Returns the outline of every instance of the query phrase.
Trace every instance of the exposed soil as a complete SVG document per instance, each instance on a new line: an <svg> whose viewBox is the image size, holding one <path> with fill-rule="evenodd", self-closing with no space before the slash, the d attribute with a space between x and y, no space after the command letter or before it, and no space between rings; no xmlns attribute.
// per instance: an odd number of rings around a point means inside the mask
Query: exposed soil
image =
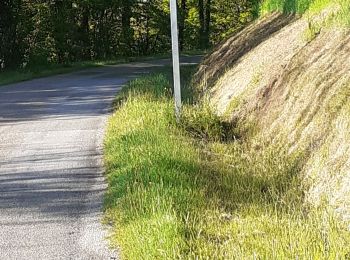
<svg viewBox="0 0 350 260"><path fill-rule="evenodd" d="M196 81L209 96L218 113L228 115L232 119L255 125L258 130L257 134L273 140L286 136L291 150L300 150L306 154L306 162L302 173L310 187L307 196L307 201L317 205L325 202L332 206L346 220L350 220L350 150L350 31L324 27L311 41L306 39L306 33L310 25L308 19L297 17L274 14L251 25L216 48L213 53L206 58L196 75ZM324 12L320 18L324 19Z"/></svg>
<svg viewBox="0 0 350 260"><path fill-rule="evenodd" d="M203 84L213 85L217 79L219 79L225 71L233 66L237 60L270 37L275 33L290 23L295 17L291 15L286 15L275 13L268 17L251 24L238 33L216 47L212 53L205 58L195 76L196 83Z"/></svg>

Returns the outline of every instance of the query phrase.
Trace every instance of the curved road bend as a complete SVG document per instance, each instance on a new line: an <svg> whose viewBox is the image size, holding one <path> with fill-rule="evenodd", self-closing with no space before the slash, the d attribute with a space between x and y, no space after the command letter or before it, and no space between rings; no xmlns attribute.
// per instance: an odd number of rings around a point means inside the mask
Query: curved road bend
<svg viewBox="0 0 350 260"><path fill-rule="evenodd" d="M170 64L170 60L155 61L102 67L68 74L33 80L6 86L0 87L0 259L32 260L41 259L114 259L118 254L109 250L105 239L106 233L100 222L103 193L106 187L103 176L102 159L103 134L111 103L116 93L129 80L137 77L157 67ZM200 58L185 58L184 63L198 62Z"/></svg>

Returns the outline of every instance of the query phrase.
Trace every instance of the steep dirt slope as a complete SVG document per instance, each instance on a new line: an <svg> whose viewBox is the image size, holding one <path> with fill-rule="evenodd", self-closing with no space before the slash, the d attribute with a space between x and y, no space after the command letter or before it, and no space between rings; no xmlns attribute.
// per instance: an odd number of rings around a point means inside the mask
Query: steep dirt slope
<svg viewBox="0 0 350 260"><path fill-rule="evenodd" d="M306 161L302 173L310 188L307 192L307 201L317 205L323 204L330 205L346 220L350 220L350 62L350 34L348 30L325 27L311 39L306 37L311 22L305 18L295 18L274 14L252 25L216 48L214 52L205 59L196 76L196 81L205 91L218 114L235 121L243 128L250 128L251 138L259 136L272 142L283 139L290 147L291 151L299 151L303 153ZM319 16L324 20L335 11L326 10ZM263 32L268 33L262 37Z"/></svg>
<svg viewBox="0 0 350 260"><path fill-rule="evenodd" d="M291 15L286 15L275 13L266 18L251 24L241 31L221 44L218 45L211 54L206 57L200 67L196 77L196 82L211 85L216 82L214 81L218 78L228 69L232 67L239 59L261 43L270 38L272 34L280 30L294 20L296 19Z"/></svg>

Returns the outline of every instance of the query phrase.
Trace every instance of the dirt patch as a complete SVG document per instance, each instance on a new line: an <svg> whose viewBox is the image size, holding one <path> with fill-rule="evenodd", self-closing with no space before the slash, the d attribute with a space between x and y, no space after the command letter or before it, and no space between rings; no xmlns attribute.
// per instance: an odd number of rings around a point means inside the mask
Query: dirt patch
<svg viewBox="0 0 350 260"><path fill-rule="evenodd" d="M254 48L264 41L269 38L275 33L295 19L295 17L291 15L286 15L275 13L265 18L253 23L238 33L233 36L228 40L218 45L210 55L205 58L195 76L195 83L200 84L213 85L217 79L239 59Z"/></svg>
<svg viewBox="0 0 350 260"><path fill-rule="evenodd" d="M249 117L254 117L261 130L261 134L272 137L282 134L288 136L292 149L308 150L309 156L304 171L307 180L311 187L308 193L308 201L317 205L327 203L341 212L343 217L348 219L350 215L350 208L348 204L350 197L349 185L350 181L350 104L350 36L348 32L330 30L322 32L319 37L296 54L280 76L265 88L265 92L260 92L249 100L241 116L249 110Z"/></svg>
<svg viewBox="0 0 350 260"><path fill-rule="evenodd" d="M302 49L307 44L303 39L304 32L307 28L307 22L301 19L291 20L288 16L289 23L258 45L252 50L239 58L217 81L215 85L210 90L210 95L219 113L222 114L228 109L232 99L238 99L242 102L246 102L250 95L254 95L258 92L266 92L265 87L269 85L279 77L296 53Z"/></svg>

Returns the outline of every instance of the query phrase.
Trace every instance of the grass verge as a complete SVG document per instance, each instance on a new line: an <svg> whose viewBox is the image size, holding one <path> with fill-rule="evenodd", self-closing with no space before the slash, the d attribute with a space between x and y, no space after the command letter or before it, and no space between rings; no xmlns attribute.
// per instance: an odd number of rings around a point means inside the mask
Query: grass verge
<svg viewBox="0 0 350 260"><path fill-rule="evenodd" d="M38 66L26 69L12 70L7 70L0 72L0 86L3 85L19 82L37 78L66 73L89 68L93 67L102 66L113 62L80 62L68 64L53 64L45 66Z"/></svg>
<svg viewBox="0 0 350 260"><path fill-rule="evenodd" d="M350 235L345 229L327 209L312 209L304 204L304 192L306 188L299 173L303 163L303 154L296 152L290 154L283 140L272 144L265 140L252 140L238 135L233 129L239 129L239 126L225 126L218 117L213 114L209 106L189 98L180 123L175 122L168 72L161 72L131 82L118 99L118 109L110 119L105 142L105 161L109 186L105 200L105 220L113 225L112 241L114 245L120 247L124 259L313 259L344 259L349 256ZM185 84L188 95L193 94L189 84ZM191 73L186 69L187 73L182 73L188 77Z"/></svg>
<svg viewBox="0 0 350 260"><path fill-rule="evenodd" d="M64 64L53 64L42 66L37 66L29 68L16 70L10 70L0 71L0 86L3 85L19 82L28 80L38 78L61 74L68 73L80 70L96 67L108 65L112 65L130 62L145 61L149 61L157 59L167 58L171 58L171 53L165 53L156 55L143 57L131 57L121 58L116 60L96 61L89 61L72 63ZM182 56L202 55L206 53L202 51L188 51L182 53Z"/></svg>

